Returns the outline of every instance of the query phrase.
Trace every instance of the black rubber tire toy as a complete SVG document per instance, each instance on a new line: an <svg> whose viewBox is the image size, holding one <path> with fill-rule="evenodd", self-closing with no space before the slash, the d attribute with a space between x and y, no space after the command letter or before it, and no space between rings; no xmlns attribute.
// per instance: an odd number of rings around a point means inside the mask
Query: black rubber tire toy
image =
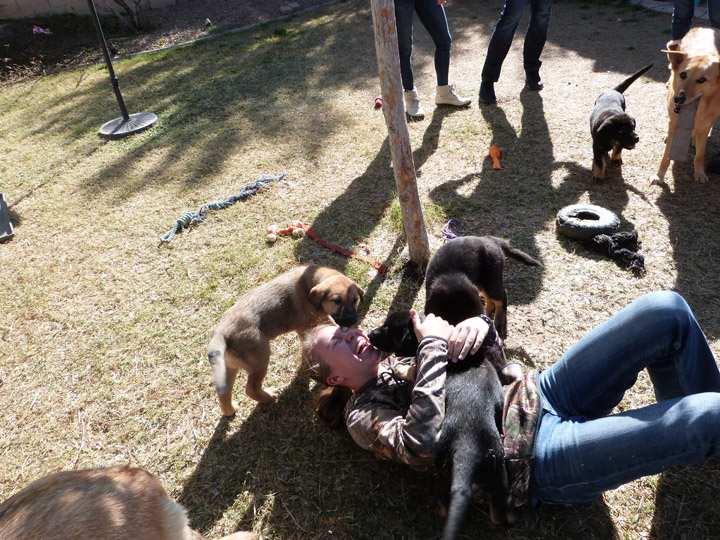
<svg viewBox="0 0 720 540"><path fill-rule="evenodd" d="M558 212L556 222L557 230L564 235L570 238L577 239L585 239L598 234L611 234L616 231L620 226L620 220L616 214L607 209L596 205L586 204L576 204L564 207Z"/></svg>

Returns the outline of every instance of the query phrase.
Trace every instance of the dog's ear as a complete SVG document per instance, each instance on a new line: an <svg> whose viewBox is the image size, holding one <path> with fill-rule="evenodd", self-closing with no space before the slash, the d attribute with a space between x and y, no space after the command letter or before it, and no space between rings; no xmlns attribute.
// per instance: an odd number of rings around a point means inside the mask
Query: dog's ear
<svg viewBox="0 0 720 540"><path fill-rule="evenodd" d="M321 283L315 286L308 292L308 297L310 301L316 309L319 309L322 302L326 296L328 292L328 288Z"/></svg>
<svg viewBox="0 0 720 540"><path fill-rule="evenodd" d="M667 49L660 51L667 53L668 59L670 63L669 68L674 69L678 67L685 59L687 57L687 53L680 51L679 48L682 40L673 40L667 43Z"/></svg>
<svg viewBox="0 0 720 540"><path fill-rule="evenodd" d="M364 297L365 293L363 289L358 286L356 286L357 291L359 296L360 302L361 304L364 300Z"/></svg>
<svg viewBox="0 0 720 540"><path fill-rule="evenodd" d="M610 116L604 120L598 129L596 133L600 136L610 139L612 138L612 133L616 126L616 116Z"/></svg>

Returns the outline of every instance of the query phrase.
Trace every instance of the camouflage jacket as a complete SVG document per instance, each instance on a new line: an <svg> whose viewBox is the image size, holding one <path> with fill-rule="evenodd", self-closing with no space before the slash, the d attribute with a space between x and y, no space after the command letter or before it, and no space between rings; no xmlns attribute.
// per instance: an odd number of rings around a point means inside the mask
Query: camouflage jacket
<svg viewBox="0 0 720 540"><path fill-rule="evenodd" d="M445 369L447 361L447 343L442 338L428 337L419 344L417 359L391 357L382 361L384 369L377 378L370 381L352 395L345 409L345 420L351 436L359 446L372 452L376 457L403 462L418 470L433 471L437 438L445 415ZM505 386L504 421L503 438L510 484L512 506L517 507L528 502L530 475L535 435L540 418L541 404L536 382L538 372L531 372ZM507 364L501 339L496 337L491 344L484 344L480 350L502 376L502 369ZM415 382L402 379L400 367L416 361Z"/></svg>

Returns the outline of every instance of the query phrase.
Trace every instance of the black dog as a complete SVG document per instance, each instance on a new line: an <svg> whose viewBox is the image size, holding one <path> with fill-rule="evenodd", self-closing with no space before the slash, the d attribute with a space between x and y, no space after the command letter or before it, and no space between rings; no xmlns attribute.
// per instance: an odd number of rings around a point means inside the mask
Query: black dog
<svg viewBox="0 0 720 540"><path fill-rule="evenodd" d="M653 64L650 64L626 79L612 90L604 92L597 98L590 119L590 125L593 142L593 175L595 180L602 180L605 176L605 159L608 152L612 150L611 160L621 162L621 149L633 149L639 138L635 131L636 121L625 112L625 99L623 94L634 81L651 68Z"/></svg>
<svg viewBox="0 0 720 540"><path fill-rule="evenodd" d="M507 328L507 292L504 285L503 274L505 255L532 266L542 266L542 264L522 251L511 247L505 240L495 237L466 236L450 240L436 251L428 265L425 278L426 296L425 313L434 313L443 316L443 309L434 302L451 303L455 312L467 303L473 301L461 298L466 288L457 286L462 280L466 280L483 294L485 302L485 313L494 320L496 329L501 336L505 336ZM449 300L448 294L453 294L458 304L453 304ZM437 286L434 282L442 276L441 282ZM446 290L446 294L440 294L441 287ZM430 289L435 289L436 293L431 296Z"/></svg>
<svg viewBox="0 0 720 540"><path fill-rule="evenodd" d="M500 381L494 368L479 353L456 363L448 363L445 387L446 393L446 414L439 437L436 463L444 493L449 494L447 503L448 511L443 537L447 540L458 538L471 501L473 482L489 492L491 502L490 515L494 523L512 523L516 518L507 505L509 490L501 433L502 429L503 393ZM482 314L483 308L478 289L461 273L438 276L428 292L428 302L439 311L431 311L451 323L456 324L470 317ZM415 356L418 344L409 310L391 314L382 326L369 332L370 342L380 349L401 356ZM459 280L453 288L453 276L460 276Z"/></svg>

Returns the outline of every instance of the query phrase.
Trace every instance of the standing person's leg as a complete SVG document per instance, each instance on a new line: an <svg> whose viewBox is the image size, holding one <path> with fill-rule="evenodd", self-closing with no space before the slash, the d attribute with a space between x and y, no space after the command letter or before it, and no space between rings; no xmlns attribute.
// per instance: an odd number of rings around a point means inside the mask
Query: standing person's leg
<svg viewBox="0 0 720 540"><path fill-rule="evenodd" d="M582 416L591 418L606 415L620 402L626 390L634 384L640 371L646 368L655 387L656 397L660 400L703 392L720 392L720 372L707 342L691 310L682 297L672 291L649 293L638 299L590 332L569 349L556 363L540 374L538 384L547 406L562 417Z"/></svg>
<svg viewBox="0 0 720 540"><path fill-rule="evenodd" d="M448 83L449 74L450 54L452 42L444 7L437 4L436 0L416 0L416 11L420 20L430 35L435 45L434 63L436 72L437 86L435 101L437 105L464 106L468 105L472 100L457 95L453 86Z"/></svg>
<svg viewBox="0 0 720 540"><path fill-rule="evenodd" d="M412 67L411 57L413 45L413 21L415 6L415 0L394 0L396 23L401 75L403 90L408 91L414 89L414 77Z"/></svg>
<svg viewBox="0 0 720 540"><path fill-rule="evenodd" d="M450 53L452 42L444 7L436 3L436 0L416 0L416 10L419 19L426 29L434 42L435 47L434 62L438 87L448 85L448 79L450 59Z"/></svg>
<svg viewBox="0 0 720 540"><path fill-rule="evenodd" d="M538 91L543 88L543 83L539 74L539 70L542 63L540 57L546 41L551 12L552 0L531 0L531 16L529 25L525 37L523 54L527 85L530 90Z"/></svg>
<svg viewBox="0 0 720 540"><path fill-rule="evenodd" d="M694 13L694 0L673 0L673 8L671 24L671 40L677 40L682 39L689 30L691 26Z"/></svg>
<svg viewBox="0 0 720 540"><path fill-rule="evenodd" d="M712 28L720 29L720 0L708 0L707 4L708 6L708 14L710 22Z"/></svg>
<svg viewBox="0 0 720 540"><path fill-rule="evenodd" d="M424 1L422 0L394 0L397 31L400 67L405 107L407 115L414 119L419 120L424 119L424 112L421 107L417 90L414 85L414 77L411 60L413 45L413 19L416 6L416 1Z"/></svg>
<svg viewBox="0 0 720 540"><path fill-rule="evenodd" d="M481 78L480 101L484 103L495 103L494 83L498 81L502 65L508 53L515 32L527 0L506 0L503 10L492 34L482 72Z"/></svg>

